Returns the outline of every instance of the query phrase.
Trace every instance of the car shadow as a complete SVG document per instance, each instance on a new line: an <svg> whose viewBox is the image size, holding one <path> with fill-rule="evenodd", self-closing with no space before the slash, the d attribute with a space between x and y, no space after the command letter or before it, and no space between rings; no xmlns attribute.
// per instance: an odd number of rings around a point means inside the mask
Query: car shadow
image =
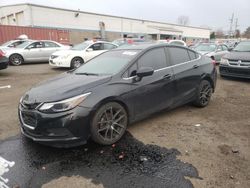
<svg viewBox="0 0 250 188"><path fill-rule="evenodd" d="M17 136L7 140L0 142L0 156L10 161L15 161L15 166L4 176L10 180L9 186L30 187L40 187L45 184L64 176L69 177L77 175L86 179L90 179L92 183L97 185L101 184L104 188L111 187L186 187L193 187L192 182L184 177L188 177L201 179L196 168L191 164L183 162L177 159L177 156L182 154L176 149L169 149L155 145L146 145L135 138L127 131L123 138L117 143L111 146L100 146L90 141L84 146L67 149L61 149L44 146L33 142L21 136Z"/></svg>
<svg viewBox="0 0 250 188"><path fill-rule="evenodd" d="M239 82L250 83L250 79L244 78L230 77L223 76L225 77L221 77L221 79L225 79L226 80Z"/></svg>

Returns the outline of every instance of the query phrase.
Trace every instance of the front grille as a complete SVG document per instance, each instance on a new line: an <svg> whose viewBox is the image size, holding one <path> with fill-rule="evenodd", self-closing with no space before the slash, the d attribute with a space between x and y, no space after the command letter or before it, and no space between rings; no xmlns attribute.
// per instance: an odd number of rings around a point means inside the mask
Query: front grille
<svg viewBox="0 0 250 188"><path fill-rule="evenodd" d="M229 65L236 66L246 67L250 67L250 61L245 61L241 60L243 61L239 60L241 61L237 60L229 60Z"/></svg>
<svg viewBox="0 0 250 188"><path fill-rule="evenodd" d="M37 120L35 114L31 112L21 112L21 115L20 113L23 122L24 124L34 127L37 125Z"/></svg>
<svg viewBox="0 0 250 188"><path fill-rule="evenodd" d="M58 57L59 56L53 55L51 55L51 59L54 59Z"/></svg>
<svg viewBox="0 0 250 188"><path fill-rule="evenodd" d="M36 109L37 106L41 104L42 103L30 103L32 104L22 102L21 104L23 108L28 110L32 110Z"/></svg>

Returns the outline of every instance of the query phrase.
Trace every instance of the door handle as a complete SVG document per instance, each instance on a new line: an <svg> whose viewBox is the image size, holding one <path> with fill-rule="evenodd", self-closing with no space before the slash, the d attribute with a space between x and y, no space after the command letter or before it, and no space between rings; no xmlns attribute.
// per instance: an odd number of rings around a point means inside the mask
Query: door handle
<svg viewBox="0 0 250 188"><path fill-rule="evenodd" d="M165 79L171 79L172 75L171 74L167 74L162 77Z"/></svg>
<svg viewBox="0 0 250 188"><path fill-rule="evenodd" d="M195 69L199 67L199 65L194 65L193 68Z"/></svg>

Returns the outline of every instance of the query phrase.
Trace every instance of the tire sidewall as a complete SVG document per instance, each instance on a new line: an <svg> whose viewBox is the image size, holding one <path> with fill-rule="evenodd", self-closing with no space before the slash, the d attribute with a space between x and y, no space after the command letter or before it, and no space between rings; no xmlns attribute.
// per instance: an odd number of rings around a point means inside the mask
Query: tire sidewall
<svg viewBox="0 0 250 188"><path fill-rule="evenodd" d="M71 62L71 68L74 69L79 68L84 62L81 58L77 57L76 57L72 59ZM80 65L77 67L75 67L75 61L76 61L79 60L80 61Z"/></svg>
<svg viewBox="0 0 250 188"><path fill-rule="evenodd" d="M201 103L200 98L200 94L202 90L203 87L208 84L212 90L212 86L210 82L206 80L202 80L200 83L197 94L195 102L194 101L195 106L201 107L205 107L209 104L211 97L211 95L208 100L208 101L205 105Z"/></svg>
<svg viewBox="0 0 250 188"><path fill-rule="evenodd" d="M108 103L101 105L94 114L92 119L90 123L90 127L91 137L93 141L99 144L104 145L110 145L116 142L121 139L125 132L127 128L128 122L128 115L126 111L123 106L116 102L108 102ZM104 140L99 134L98 131L97 122L98 122L100 117L106 109L110 108L112 106L116 106L122 109L122 110L126 116L125 119L125 127L122 133L118 138L114 139L111 141Z"/></svg>
<svg viewBox="0 0 250 188"><path fill-rule="evenodd" d="M23 59L21 55L17 54L12 54L14 55L11 55L9 59L10 59L10 63L15 66L19 66L19 65L23 64ZM11 60L14 58L18 58L19 60L19 64L17 64Z"/></svg>

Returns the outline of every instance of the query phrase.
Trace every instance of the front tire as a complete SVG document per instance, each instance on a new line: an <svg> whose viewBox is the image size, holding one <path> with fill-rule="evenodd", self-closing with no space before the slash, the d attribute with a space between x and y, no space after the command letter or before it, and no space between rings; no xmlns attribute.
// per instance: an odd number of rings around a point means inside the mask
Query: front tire
<svg viewBox="0 0 250 188"><path fill-rule="evenodd" d="M99 144L104 145L109 145L114 143L118 141L124 134L126 130L128 122L128 116L126 111L123 106L118 103L114 102L110 102L103 105L98 109L94 115L92 120L90 129L91 131L91 136L92 140Z"/></svg>
<svg viewBox="0 0 250 188"><path fill-rule="evenodd" d="M22 64L23 64L24 61L22 56L18 54L15 54L11 55L9 59L10 59L10 63L13 65L18 66Z"/></svg>
<svg viewBox="0 0 250 188"><path fill-rule="evenodd" d="M213 90L213 89L210 82L206 80L202 80L199 87L197 94L196 99L193 104L198 107L204 107L208 105L210 101Z"/></svg>
<svg viewBox="0 0 250 188"><path fill-rule="evenodd" d="M79 67L84 63L83 59L80 58L80 57L76 57L72 59L71 62L71 69L75 69Z"/></svg>

